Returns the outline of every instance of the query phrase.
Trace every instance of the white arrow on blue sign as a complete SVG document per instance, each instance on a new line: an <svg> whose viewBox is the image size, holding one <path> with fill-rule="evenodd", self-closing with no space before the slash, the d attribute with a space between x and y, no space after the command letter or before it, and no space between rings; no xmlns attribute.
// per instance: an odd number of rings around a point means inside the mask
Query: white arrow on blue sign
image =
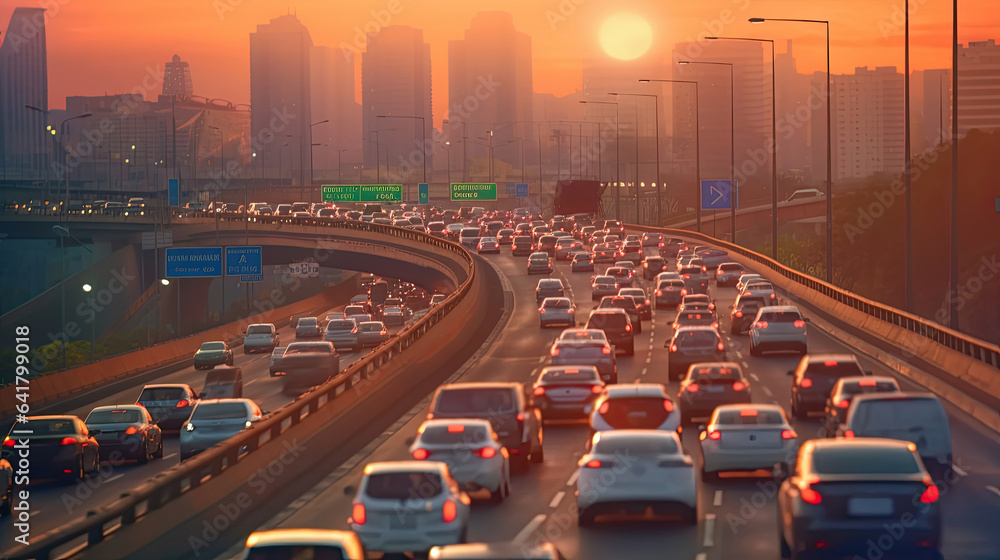
<svg viewBox="0 0 1000 560"><path fill-rule="evenodd" d="M701 210L707 210L730 209L731 205L731 182L728 180L703 180L701 183Z"/></svg>

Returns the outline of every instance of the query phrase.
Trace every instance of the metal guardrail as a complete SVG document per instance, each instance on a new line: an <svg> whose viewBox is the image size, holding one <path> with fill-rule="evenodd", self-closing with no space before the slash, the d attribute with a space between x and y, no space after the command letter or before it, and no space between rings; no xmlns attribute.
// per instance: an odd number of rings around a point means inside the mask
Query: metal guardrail
<svg viewBox="0 0 1000 560"><path fill-rule="evenodd" d="M994 368L1000 368L1000 346L984 341L917 316L841 289L824 281L789 268L771 258L725 241L694 231L669 228L660 228L627 224L626 227L646 231L657 231L674 236L685 236L708 242L744 256L795 282L835 300L840 303L878 319L892 324L963 354Z"/></svg>
<svg viewBox="0 0 1000 560"><path fill-rule="evenodd" d="M354 221L348 222L319 219L313 225L383 234L444 248L460 256L468 266L469 275L459 288L420 319L325 383L316 387L248 429L161 474L109 504L88 512L85 517L43 534L31 545L15 552L10 558L49 560L56 550L86 535L87 541L73 551L79 551L102 542L108 536L128 526L171 501L203 485L274 441L309 415L328 405L354 385L353 377L358 376L360 383L372 378L377 370L415 342L456 307L466 295L476 279L474 262L471 255L459 245L412 230Z"/></svg>

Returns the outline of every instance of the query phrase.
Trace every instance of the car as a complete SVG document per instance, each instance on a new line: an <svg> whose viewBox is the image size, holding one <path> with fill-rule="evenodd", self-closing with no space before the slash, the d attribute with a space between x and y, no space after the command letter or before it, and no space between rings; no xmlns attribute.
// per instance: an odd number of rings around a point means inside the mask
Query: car
<svg viewBox="0 0 1000 560"><path fill-rule="evenodd" d="M557 242L555 249L555 258L558 260L570 260L574 254L584 250L583 244L579 241L564 238Z"/></svg>
<svg viewBox="0 0 1000 560"><path fill-rule="evenodd" d="M831 391L825 406L825 425L827 437L834 437L839 426L846 420L847 412L854 397L861 394L876 393L889 393L901 391L895 379L884 376L858 376L839 378Z"/></svg>
<svg viewBox="0 0 1000 560"><path fill-rule="evenodd" d="M339 318L347 319L358 315L367 315L369 312L365 305L359 304L353 304L345 307L344 311L340 314L332 313L328 314L327 319L328 320ZM385 305L397 305L401 303L397 298L388 298L385 303ZM397 300L391 303L389 302L393 299Z"/></svg>
<svg viewBox="0 0 1000 560"><path fill-rule="evenodd" d="M684 249L689 249L682 239L676 238L668 238L664 240L663 244L659 249L659 254L666 258L676 258L679 252Z"/></svg>
<svg viewBox="0 0 1000 560"><path fill-rule="evenodd" d="M591 237L594 233L596 231L596 227L591 225L592 226L585 226L579 229L574 232L574 236L588 246L591 242Z"/></svg>
<svg viewBox="0 0 1000 560"><path fill-rule="evenodd" d="M101 458L115 463L125 460L134 460L141 464L147 463L150 458L163 458L162 432L144 406L136 404L114 405L96 407L88 415L84 422L97 441Z"/></svg>
<svg viewBox="0 0 1000 560"><path fill-rule="evenodd" d="M488 491L491 502L500 503L510 494L510 467L509 452L499 441L499 437L487 419L443 419L425 421L418 429L418 433L408 451L416 461L430 460L444 462L462 490L469 492Z"/></svg>
<svg viewBox="0 0 1000 560"><path fill-rule="evenodd" d="M714 312L716 309L715 303L708 294L701 294L695 293L693 294L685 293L682 297L681 303L678 307L678 312L682 312L693 309L707 309Z"/></svg>
<svg viewBox="0 0 1000 560"><path fill-rule="evenodd" d="M124 215L127 216L131 215L134 216L144 216L144 199L141 197L131 197L128 201L124 209ZM82 206L81 208L81 214L82 212Z"/></svg>
<svg viewBox="0 0 1000 560"><path fill-rule="evenodd" d="M531 232L532 240L537 244L539 243L541 237L551 233L551 228L547 226L543 225L533 226ZM554 248L554 236L551 242Z"/></svg>
<svg viewBox="0 0 1000 560"><path fill-rule="evenodd" d="M659 248L664 246L664 235L660 233L656 233L646 232L641 235L640 242L642 247L655 247Z"/></svg>
<svg viewBox="0 0 1000 560"><path fill-rule="evenodd" d="M444 302L447 297L447 294L433 294L429 301L429 306L432 307Z"/></svg>
<svg viewBox="0 0 1000 560"><path fill-rule="evenodd" d="M328 324L325 331L324 340L333 344L336 350L346 349L353 352L359 347L358 332L358 323L353 319L333 319Z"/></svg>
<svg viewBox="0 0 1000 560"><path fill-rule="evenodd" d="M732 261L728 253L720 249L714 248L702 248L696 250L696 255L702 259L701 265L706 266L714 271L717 267L723 263Z"/></svg>
<svg viewBox="0 0 1000 560"><path fill-rule="evenodd" d="M642 277L647 280L652 280L659 274L667 270L667 262L662 256L648 256L643 259L642 266Z"/></svg>
<svg viewBox="0 0 1000 560"><path fill-rule="evenodd" d="M193 408L199 399L198 393L187 384L148 384L143 387L137 400L137 404L142 405L149 413L153 419L162 430L179 430L186 422Z"/></svg>
<svg viewBox="0 0 1000 560"><path fill-rule="evenodd" d="M459 223L449 223L444 231L448 240L458 242L460 233L466 227L465 224Z"/></svg>
<svg viewBox="0 0 1000 560"><path fill-rule="evenodd" d="M530 255L534 249L534 245L531 237L518 235L513 238L511 245L512 254L516 256L521 255L528 254Z"/></svg>
<svg viewBox="0 0 1000 560"><path fill-rule="evenodd" d="M778 301L776 293L772 284L765 281L753 281L746 285L740 295L743 296L751 296L762 297L765 301L769 301L772 305L776 305Z"/></svg>
<svg viewBox="0 0 1000 560"><path fill-rule="evenodd" d="M618 382L617 361L614 350L604 331L597 329L570 328L564 330L551 346L549 352L552 366L592 366L597 369L602 380L608 384L614 384Z"/></svg>
<svg viewBox="0 0 1000 560"><path fill-rule="evenodd" d="M704 362L726 362L725 346L717 329L711 326L688 326L675 328L673 335L664 345L669 348L668 369L668 377L670 381L679 380L692 364Z"/></svg>
<svg viewBox="0 0 1000 560"><path fill-rule="evenodd" d="M750 341L750 355L755 356L762 356L765 351L790 351L805 355L808 347L807 330L806 324L809 320L801 315L798 309L793 306L767 306L759 309L756 317L752 323L749 331Z"/></svg>
<svg viewBox="0 0 1000 560"><path fill-rule="evenodd" d="M365 321L358 324L358 329L357 338L359 346L363 347L370 346L377 346L388 340L389 336L386 326L382 321Z"/></svg>
<svg viewBox="0 0 1000 560"><path fill-rule="evenodd" d="M694 326L709 326L717 330L719 327L718 319L714 311L710 310L705 307L702 309L695 309L690 307L684 311L679 310L674 320L671 324L675 329Z"/></svg>
<svg viewBox="0 0 1000 560"><path fill-rule="evenodd" d="M496 543L468 543L431 548L428 556L429 560L508 560L512 559L521 560L566 560L561 552L551 543L530 544Z"/></svg>
<svg viewBox="0 0 1000 560"><path fill-rule="evenodd" d="M633 275L632 271L624 267L613 266L607 268L604 273L605 276L611 276L615 278L619 287L631 287L633 283L632 279Z"/></svg>
<svg viewBox="0 0 1000 560"><path fill-rule="evenodd" d="M546 297L563 297L565 294L565 289L562 280L557 278L544 278L538 281L535 292L536 298L536 304L540 304Z"/></svg>
<svg viewBox="0 0 1000 560"><path fill-rule="evenodd" d="M790 403L792 416L797 420L805 420L810 413L822 412L833 387L839 378L872 375L863 369L855 356L847 354L807 354L801 358L796 369L787 371L792 378Z"/></svg>
<svg viewBox="0 0 1000 560"><path fill-rule="evenodd" d="M622 350L628 356L632 356L635 352L633 330L632 323L626 311L620 308L607 308L605 309L596 309L591 312L585 327L587 329L599 329L604 331L609 341L616 350Z"/></svg>
<svg viewBox="0 0 1000 560"><path fill-rule="evenodd" d="M591 436L598 432L623 429L657 430L671 432L677 432L681 425L679 411L662 384L650 383L608 385L603 392L594 403L589 419Z"/></svg>
<svg viewBox="0 0 1000 560"><path fill-rule="evenodd" d="M631 261L621 260L622 261L617 261L612 265L615 267L619 267L627 269L634 278L637 268L637 264Z"/></svg>
<svg viewBox="0 0 1000 560"><path fill-rule="evenodd" d="M477 251L479 254L490 253L500 253L500 241L495 237L481 237L477 246Z"/></svg>
<svg viewBox="0 0 1000 560"><path fill-rule="evenodd" d="M292 528L294 529L276 529L252 532L247 539L241 560L271 560L279 558L310 558L318 560L332 558L343 560L366 560L367 553L358 536L352 531Z"/></svg>
<svg viewBox="0 0 1000 560"><path fill-rule="evenodd" d="M431 547L465 542L467 538L471 501L468 495L459 489L458 483L451 475L447 464L437 461L389 461L368 463L365 467L362 478L352 502L352 512L348 522L368 551L387 553L420 552L428 551Z"/></svg>
<svg viewBox="0 0 1000 560"><path fill-rule="evenodd" d="M340 357L337 353L332 343L324 341L292 342L286 349L277 367L284 376L282 391L285 395L298 396L312 387L322 384L339 373L340 369Z"/></svg>
<svg viewBox="0 0 1000 560"><path fill-rule="evenodd" d="M741 334L749 331L756 318L758 311L767 305L764 298L751 296L744 297L740 296L735 302L730 315L730 334Z"/></svg>
<svg viewBox="0 0 1000 560"><path fill-rule="evenodd" d="M717 286L721 287L726 286L735 286L745 270L742 264L731 262L725 262L718 265L715 271L715 278Z"/></svg>
<svg viewBox="0 0 1000 560"><path fill-rule="evenodd" d="M295 337L297 340L302 339L308 339L321 338L323 335L323 331L320 327L318 318L314 317L302 317L298 319L295 328Z"/></svg>
<svg viewBox="0 0 1000 560"><path fill-rule="evenodd" d="M880 438L810 440L801 445L794 474L782 483L777 492L778 541L782 558L804 558L818 551L829 557L847 558L870 557L873 546L881 553L890 546L894 555L902 558L939 557L937 552L941 545L942 514L940 504L940 491L924 466L912 443ZM890 541L886 548L872 543Z"/></svg>
<svg viewBox="0 0 1000 560"><path fill-rule="evenodd" d="M206 399L198 402L180 434L180 460L183 461L223 441L260 421L266 415L252 400L243 398L231 398L229 399Z"/></svg>
<svg viewBox="0 0 1000 560"><path fill-rule="evenodd" d="M614 245L604 242L594 244L592 251L594 263L607 262L614 262L618 260L621 254L617 248Z"/></svg>
<svg viewBox="0 0 1000 560"><path fill-rule="evenodd" d="M643 261L644 253L640 241L636 240L634 241L625 241L622 246L622 259L630 261L637 264Z"/></svg>
<svg viewBox="0 0 1000 560"><path fill-rule="evenodd" d="M748 402L741 404L723 404L714 409L708 424L700 426L699 440L703 458L702 471L702 481L717 479L719 472L768 470L779 474L787 471L787 466L794 461L798 450L798 435L789 424L781 407L773 404L752 404Z"/></svg>
<svg viewBox="0 0 1000 560"><path fill-rule="evenodd" d="M595 309L623 309L628 315L631 325L634 330L634 334L638 334L642 332L641 314L633 298L626 296L615 295L613 296L607 296L603 297Z"/></svg>
<svg viewBox="0 0 1000 560"><path fill-rule="evenodd" d="M498 240L501 245L509 245L512 243L515 236L515 230L506 228L498 231L496 236Z"/></svg>
<svg viewBox="0 0 1000 560"><path fill-rule="evenodd" d="M556 246L558 242L558 237L548 234L537 237L535 251L544 252L551 257L556 256Z"/></svg>
<svg viewBox="0 0 1000 560"><path fill-rule="evenodd" d="M761 275L753 273L746 272L741 275L737 281L736 287L738 292L741 293L750 282L755 280L760 281L766 281Z"/></svg>
<svg viewBox="0 0 1000 560"><path fill-rule="evenodd" d="M533 386L533 392L536 404L542 413L543 424L549 420L558 419L586 419L589 415L589 409L598 396L602 393L606 386L597 367L581 365L567 366L549 366L542 369Z"/></svg>
<svg viewBox="0 0 1000 560"><path fill-rule="evenodd" d="M13 424L3 443L4 457L9 460L19 456L22 464L26 464L30 453L30 481L37 481L52 478L62 478L68 482L81 481L89 474L99 472L101 464L100 445L95 438L100 432L90 430L80 418L70 415L29 416ZM28 472L27 468L18 474L18 479ZM21 490L22 498L27 491ZM17 447L20 441L20 451Z"/></svg>
<svg viewBox="0 0 1000 560"><path fill-rule="evenodd" d="M478 383L456 383L444 385L438 388L433 397L427 419L483 418L489 420L511 457L512 468L516 471L527 471L530 462L539 463L544 461L543 435L540 411L535 407L531 393L519 382L482 382Z"/></svg>
<svg viewBox="0 0 1000 560"><path fill-rule="evenodd" d="M545 297L542 301L539 310L539 326L543 328L555 325L562 325L573 327L576 325L575 313L576 313L576 308L568 297Z"/></svg>
<svg viewBox="0 0 1000 560"><path fill-rule="evenodd" d="M279 364L286 351L287 347L276 347L271 353L269 365L269 373L272 377L284 374Z"/></svg>
<svg viewBox="0 0 1000 560"><path fill-rule="evenodd" d="M683 524L694 526L697 522L697 485L692 458L684 453L677 433L638 429L624 429L594 434L589 452L579 459L576 482L577 489L578 524L583 527L593 526L600 515L629 514L643 514L650 508L654 514L678 517Z"/></svg>
<svg viewBox="0 0 1000 560"><path fill-rule="evenodd" d="M382 319L386 325L403 325L412 314L408 308L397 305L389 306L388 305L382 309Z"/></svg>
<svg viewBox="0 0 1000 560"><path fill-rule="evenodd" d="M952 439L947 415L939 398L930 392L901 392L897 391L862 394L855 396L849 409L844 423L837 428L836 435L849 438L861 438L874 437L895 439L913 443L924 464L934 476L939 477L952 469Z"/></svg>
<svg viewBox="0 0 1000 560"><path fill-rule="evenodd" d="M233 351L225 341L213 341L211 342L204 342L196 352L193 359L195 369L209 369L217 365L233 365Z"/></svg>
<svg viewBox="0 0 1000 560"><path fill-rule="evenodd" d="M480 231L478 227L464 227L459 231L457 241L469 250L477 248L480 240Z"/></svg>
<svg viewBox="0 0 1000 560"><path fill-rule="evenodd" d="M679 267L678 271L685 283L686 294L708 294L709 279L702 266L689 266Z"/></svg>
<svg viewBox="0 0 1000 560"><path fill-rule="evenodd" d="M679 306L686 291L684 281L680 279L662 279L657 281L653 302L656 309L670 308Z"/></svg>
<svg viewBox="0 0 1000 560"><path fill-rule="evenodd" d="M264 324L253 324L248 326L243 341L243 348L245 355L257 351L272 352L274 348L280 345L280 337L274 325L269 322Z"/></svg>
<svg viewBox="0 0 1000 560"><path fill-rule="evenodd" d="M615 276L599 275L593 277L591 286L592 290L592 300L597 301L606 296L618 294L617 293L620 288Z"/></svg>
<svg viewBox="0 0 1000 560"><path fill-rule="evenodd" d="M695 418L710 416L717 406L728 404L743 404L751 402L751 385L738 363L732 362L705 362L692 364L688 369L686 376L681 380L678 392L677 401L681 408L681 424L689 423Z"/></svg>
<svg viewBox="0 0 1000 560"><path fill-rule="evenodd" d="M651 320L652 312L651 302L646 295L645 290L641 288L620 288L618 294L620 296L631 297L634 301L641 320Z"/></svg>
<svg viewBox="0 0 1000 560"><path fill-rule="evenodd" d="M578 252L572 255L570 268L571 272L579 272L594 271L594 265L592 255L587 252Z"/></svg>
<svg viewBox="0 0 1000 560"><path fill-rule="evenodd" d="M784 202L791 202L806 199L821 197L825 196L825 193L817 189L800 189L793 192Z"/></svg>
<svg viewBox="0 0 1000 560"><path fill-rule="evenodd" d="M603 229L607 230L612 234L616 234L620 236L625 236L625 226L621 221L617 220L606 220L603 225Z"/></svg>
<svg viewBox="0 0 1000 560"><path fill-rule="evenodd" d="M552 266L550 258L548 254L544 252L534 252L529 256L527 264L527 271L529 275L537 273L548 274L552 272Z"/></svg>

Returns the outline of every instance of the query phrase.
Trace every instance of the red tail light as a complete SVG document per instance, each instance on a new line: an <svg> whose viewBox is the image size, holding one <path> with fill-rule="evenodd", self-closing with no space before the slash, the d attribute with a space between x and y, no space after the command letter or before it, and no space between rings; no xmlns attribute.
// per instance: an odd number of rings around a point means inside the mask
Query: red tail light
<svg viewBox="0 0 1000 560"><path fill-rule="evenodd" d="M604 346L602 349L602 353L606 355L608 355L612 353L612 350L610 346Z"/></svg>
<svg viewBox="0 0 1000 560"><path fill-rule="evenodd" d="M855 437L855 434L853 430L846 430L844 434L844 437L850 439Z"/></svg>
<svg viewBox="0 0 1000 560"><path fill-rule="evenodd" d="M827 360L824 362L824 366L829 367L836 367L839 363L835 360Z"/></svg>
<svg viewBox="0 0 1000 560"><path fill-rule="evenodd" d="M553 356L557 356L559 353L560 349L558 348L553 348L550 352L551 355Z"/></svg>
<svg viewBox="0 0 1000 560"><path fill-rule="evenodd" d="M540 310L539 310L541 314L547 313L545 312L547 311L543 308L540 308Z"/></svg>
<svg viewBox="0 0 1000 560"><path fill-rule="evenodd" d="M516 420L519 422L523 422L524 418L524 416L522 413L518 413L516 417Z"/></svg>
<svg viewBox="0 0 1000 560"><path fill-rule="evenodd" d="M137 429L135 427L131 427L131 426L125 430L125 434L127 435L131 435L137 433Z"/></svg>
<svg viewBox="0 0 1000 560"><path fill-rule="evenodd" d="M800 495L803 501L809 504L814 505L819 505L822 501L822 496L815 490L810 487L806 486L800 490Z"/></svg>
<svg viewBox="0 0 1000 560"><path fill-rule="evenodd" d="M877 386L877 381L874 379L863 379L859 381L859 386Z"/></svg>
<svg viewBox="0 0 1000 560"><path fill-rule="evenodd" d="M493 458L496 454L496 450L492 447L484 447L473 451L473 454L484 459L488 459Z"/></svg>
<svg viewBox="0 0 1000 560"><path fill-rule="evenodd" d="M601 406L599 409L599 413L601 414L605 414L608 412L609 408L609 402L605 401Z"/></svg>
<svg viewBox="0 0 1000 560"><path fill-rule="evenodd" d="M664 399L663 404L665 410L669 413L673 412L675 408L674 404L671 400L667 399Z"/></svg>
<svg viewBox="0 0 1000 560"><path fill-rule="evenodd" d="M836 399L834 402L836 407L844 409L849 408L850 404L849 400L843 399Z"/></svg>
<svg viewBox="0 0 1000 560"><path fill-rule="evenodd" d="M543 387L535 387L534 391L534 395L537 396L543 396L545 393L545 388Z"/></svg>
<svg viewBox="0 0 1000 560"><path fill-rule="evenodd" d="M759 329L767 329L769 324L765 321L758 321L755 326Z"/></svg>
<svg viewBox="0 0 1000 560"><path fill-rule="evenodd" d="M632 330L632 326L627 324L625 328L626 332L631 332Z"/></svg>
<svg viewBox="0 0 1000 560"><path fill-rule="evenodd" d="M687 295L687 291L685 287L684 289L681 290L681 296L683 296Z"/></svg>
<svg viewBox="0 0 1000 560"><path fill-rule="evenodd" d="M603 387L599 385L592 385L591 388L591 392L594 394L599 394L603 391Z"/></svg>
<svg viewBox="0 0 1000 560"><path fill-rule="evenodd" d="M678 350L678 348L676 344L672 344L670 347L670 351L673 352L677 352Z"/></svg>
<svg viewBox="0 0 1000 560"><path fill-rule="evenodd" d="M695 383L690 383L686 388L687 391L692 393L700 391L699 390L699 385Z"/></svg>
<svg viewBox="0 0 1000 560"><path fill-rule="evenodd" d="M594 459L587 462L584 466L587 468L600 468L602 467L602 463L600 460Z"/></svg>
<svg viewBox="0 0 1000 560"><path fill-rule="evenodd" d="M797 328L805 328L805 322L801 320L799 320L794 322L794 326Z"/></svg>
<svg viewBox="0 0 1000 560"><path fill-rule="evenodd" d="M662 296L662 291L660 290L656 290L655 295L658 296Z"/></svg>
<svg viewBox="0 0 1000 560"><path fill-rule="evenodd" d="M716 329L719 329L719 323L717 322L713 322L712 326Z"/></svg>
<svg viewBox="0 0 1000 560"><path fill-rule="evenodd" d="M365 507L363 503L354 503L352 509L352 519L354 524L360 525L364 525L366 522L366 512Z"/></svg>
<svg viewBox="0 0 1000 560"><path fill-rule="evenodd" d="M72 437L65 437L61 440L60 445L74 445L78 443L76 438Z"/></svg>
<svg viewBox="0 0 1000 560"><path fill-rule="evenodd" d="M646 299L645 301L645 305L650 305L650 300Z"/></svg>
<svg viewBox="0 0 1000 560"><path fill-rule="evenodd" d="M457 507L456 503L452 500L447 500L443 506L442 514L442 518L445 523L450 523L454 521L457 517Z"/></svg>
<svg viewBox="0 0 1000 560"><path fill-rule="evenodd" d="M717 346L718 350L720 351L724 351L725 349L725 347L723 343L721 342L719 342Z"/></svg>
<svg viewBox="0 0 1000 560"><path fill-rule="evenodd" d="M808 378L803 378L800 383L800 387L807 388L811 387L813 384L812 380Z"/></svg>
<svg viewBox="0 0 1000 560"><path fill-rule="evenodd" d="M177 408L181 408L189 406L189 401L185 399L178 402L176 406Z"/></svg>
<svg viewBox="0 0 1000 560"><path fill-rule="evenodd" d="M419 460L425 460L432 454L428 450L421 448L417 448L412 453L414 459Z"/></svg>
<svg viewBox="0 0 1000 560"><path fill-rule="evenodd" d="M358 328L356 327L354 327L351 332L351 334L357 334L358 332Z"/></svg>
<svg viewBox="0 0 1000 560"><path fill-rule="evenodd" d="M720 440L721 438L721 432L717 431L712 431L708 433L708 438L712 440Z"/></svg>
<svg viewBox="0 0 1000 560"><path fill-rule="evenodd" d="M3 446L6 447L14 447L16 443L15 440L9 438L5 438L3 442Z"/></svg>
<svg viewBox="0 0 1000 560"><path fill-rule="evenodd" d="M690 274L687 274L683 275L683 278L688 279L690 279Z"/></svg>
<svg viewBox="0 0 1000 560"><path fill-rule="evenodd" d="M935 502L940 498L940 493L938 488L929 476L925 476L922 481L927 487L920 497L920 501L925 504L930 504Z"/></svg>
<svg viewBox="0 0 1000 560"><path fill-rule="evenodd" d="M789 439L793 439L797 438L797 435L795 431L791 430L783 430L781 434L782 439L788 440Z"/></svg>
<svg viewBox="0 0 1000 560"><path fill-rule="evenodd" d="M744 296L748 296L751 295L751 292L748 290L743 293Z"/></svg>
<svg viewBox="0 0 1000 560"><path fill-rule="evenodd" d="M774 300L775 298L776 300L776 294L772 293L770 295L770 299Z"/></svg>
<svg viewBox="0 0 1000 560"><path fill-rule="evenodd" d="M743 317L743 315L742 311L736 311L735 316L735 317L739 318Z"/></svg>
<svg viewBox="0 0 1000 560"><path fill-rule="evenodd" d="M737 381L738 382L733 383L732 388L736 391L742 391L747 388L747 387L748 386L741 382Z"/></svg>

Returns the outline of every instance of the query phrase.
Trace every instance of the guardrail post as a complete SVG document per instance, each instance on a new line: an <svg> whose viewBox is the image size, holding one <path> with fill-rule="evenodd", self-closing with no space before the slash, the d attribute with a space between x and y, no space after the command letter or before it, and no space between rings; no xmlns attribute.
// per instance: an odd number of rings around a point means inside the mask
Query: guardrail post
<svg viewBox="0 0 1000 560"><path fill-rule="evenodd" d="M88 531L88 545L91 546L95 545L103 541L104 537L104 531L103 524L97 524ZM87 517L91 517L97 514L93 511L87 511Z"/></svg>

